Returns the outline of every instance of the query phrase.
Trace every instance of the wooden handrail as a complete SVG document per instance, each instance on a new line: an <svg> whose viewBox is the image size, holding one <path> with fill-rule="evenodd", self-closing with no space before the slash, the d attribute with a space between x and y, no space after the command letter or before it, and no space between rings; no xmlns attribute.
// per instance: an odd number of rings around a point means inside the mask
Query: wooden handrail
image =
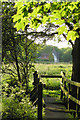
<svg viewBox="0 0 80 120"><path fill-rule="evenodd" d="M62 82L60 83L60 87L61 87L61 100L63 98L64 95L64 98L65 98L65 95L67 98L68 99L68 110L70 110L70 100L73 101L74 103L76 103L76 110L75 111L76 111L76 117L78 117L78 114L80 112L79 110L79 106L80 106L80 100L79 100L79 89L80 89L80 83L69 80L65 76L65 74L63 72L61 72L61 75L62 75ZM70 93L70 88L72 88L70 86L73 85L77 87L77 90L76 90L76 97L73 97L73 95L71 95L71 93ZM68 88L67 88L66 83L68 84ZM67 88L67 89L66 88ZM64 100L65 100L65 99Z"/></svg>
<svg viewBox="0 0 80 120"><path fill-rule="evenodd" d="M63 79L64 77L64 81L65 81L71 84L72 85L76 85L74 86L80 87L80 83L78 82L72 81L67 79L63 73L62 71L61 73Z"/></svg>
<svg viewBox="0 0 80 120"><path fill-rule="evenodd" d="M76 103L80 105L80 100L79 100L72 96L73 95L68 94L68 91L64 89L65 88L61 86L61 88L65 94L67 97L68 95L68 99L69 98Z"/></svg>
<svg viewBox="0 0 80 120"><path fill-rule="evenodd" d="M64 72L61 72L61 76L56 75L52 76L51 74L51 76L45 75L38 75L37 72L37 70L34 74L34 83L33 84L36 88L37 86L37 92L39 93L37 97L36 96L35 98L34 104L36 100L38 100L38 109L39 107L38 112L38 119L40 119L41 118L42 120L42 88L43 84L41 80L41 78L62 78L62 82L60 82L61 92L61 98L62 100L63 96L67 96L67 99L68 103L67 106L68 104L68 108L69 112L71 109L70 108L70 100L74 102L75 104L76 102L76 110L73 110L71 111L75 112L76 111L76 117L78 117L78 113L80 112L79 109L80 104L79 95L80 83L74 81L68 80L65 76ZM73 85L77 87L77 90L76 97L72 96L70 92L71 86L72 85ZM66 82L67 84L69 86L66 86ZM65 97L64 101L66 99ZM33 94L32 97L33 99ZM39 99L35 99L37 98Z"/></svg>
<svg viewBox="0 0 80 120"><path fill-rule="evenodd" d="M52 76L46 75L41 75L42 78L62 78L62 76L57 76L59 75L55 76L50 75Z"/></svg>

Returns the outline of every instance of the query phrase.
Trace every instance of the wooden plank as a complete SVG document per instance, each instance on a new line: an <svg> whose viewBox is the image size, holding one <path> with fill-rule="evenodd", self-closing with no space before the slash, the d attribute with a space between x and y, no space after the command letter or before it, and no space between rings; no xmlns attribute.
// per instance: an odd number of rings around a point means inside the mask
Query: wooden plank
<svg viewBox="0 0 80 120"><path fill-rule="evenodd" d="M61 101L63 98L63 90L61 88ZM63 85L63 77L61 82L60 80L60 85Z"/></svg>
<svg viewBox="0 0 80 120"><path fill-rule="evenodd" d="M79 105L80 105L80 100L76 99L76 98L69 94L67 93L69 92L65 90L64 87L61 86L61 88L65 94L67 96L69 96L67 97L71 99L71 100Z"/></svg>
<svg viewBox="0 0 80 120"><path fill-rule="evenodd" d="M78 82L77 82L70 80L67 79L61 71L61 74L64 79L65 82L66 80L68 84L69 83L78 87L80 87L80 83Z"/></svg>
<svg viewBox="0 0 80 120"><path fill-rule="evenodd" d="M45 75L41 75L42 78L62 78L62 76L51 76Z"/></svg>
<svg viewBox="0 0 80 120"><path fill-rule="evenodd" d="M66 96L68 95L68 91L65 90L63 86L61 86L62 91L64 92Z"/></svg>
<svg viewBox="0 0 80 120"><path fill-rule="evenodd" d="M69 113L72 112L70 113L75 112L77 111L72 109L68 110L68 109L63 110L65 109L56 108L46 107L46 109L51 109L55 111L61 112L65 112ZM80 112L80 111L79 110L79 112Z"/></svg>
<svg viewBox="0 0 80 120"><path fill-rule="evenodd" d="M38 92L37 86L33 87L35 88L30 92L30 100L35 98L35 97Z"/></svg>

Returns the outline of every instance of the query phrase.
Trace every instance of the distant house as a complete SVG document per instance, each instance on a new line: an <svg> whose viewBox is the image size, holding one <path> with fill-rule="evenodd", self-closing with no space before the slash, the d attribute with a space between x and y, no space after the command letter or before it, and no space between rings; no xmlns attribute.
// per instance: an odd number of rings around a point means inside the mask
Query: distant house
<svg viewBox="0 0 80 120"><path fill-rule="evenodd" d="M59 61L59 53L53 48L52 54L54 57L54 63L58 63ZM39 58L38 56L38 59L45 60L49 60L50 54L44 53L43 52Z"/></svg>
<svg viewBox="0 0 80 120"><path fill-rule="evenodd" d="M54 57L54 63L58 63L59 61L59 53L57 52L56 51L53 47L53 51L52 54Z"/></svg>
<svg viewBox="0 0 80 120"><path fill-rule="evenodd" d="M49 60L49 55L45 53L43 53L39 58L43 60Z"/></svg>

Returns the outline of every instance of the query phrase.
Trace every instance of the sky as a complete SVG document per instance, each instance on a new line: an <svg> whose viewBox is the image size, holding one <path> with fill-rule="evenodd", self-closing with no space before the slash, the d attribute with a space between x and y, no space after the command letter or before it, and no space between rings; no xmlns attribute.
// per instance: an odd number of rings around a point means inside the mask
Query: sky
<svg viewBox="0 0 80 120"><path fill-rule="evenodd" d="M62 36L64 35L60 35L59 37L62 42L58 42L58 36L56 34L55 37L51 40L47 40L46 43L48 45L52 45L57 47L60 48L72 47L72 45ZM38 32L43 31L44 31L45 27L41 25L40 25L37 30ZM56 32L56 29L55 30ZM38 42L38 41L37 40L37 42Z"/></svg>
<svg viewBox="0 0 80 120"><path fill-rule="evenodd" d="M48 45L52 45L57 47L60 48L72 47L70 43L66 40L62 42L59 42L59 43L55 41L51 40L49 40L45 43Z"/></svg>

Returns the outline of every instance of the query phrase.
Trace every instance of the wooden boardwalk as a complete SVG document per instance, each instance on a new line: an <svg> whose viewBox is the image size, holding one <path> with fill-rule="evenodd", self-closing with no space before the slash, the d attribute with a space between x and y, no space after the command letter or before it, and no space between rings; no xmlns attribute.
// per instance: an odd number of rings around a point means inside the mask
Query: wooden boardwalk
<svg viewBox="0 0 80 120"><path fill-rule="evenodd" d="M52 97L44 97L45 105L46 103L45 114L45 120L70 120L71 118L71 114L67 112L65 107L61 101L60 99Z"/></svg>

